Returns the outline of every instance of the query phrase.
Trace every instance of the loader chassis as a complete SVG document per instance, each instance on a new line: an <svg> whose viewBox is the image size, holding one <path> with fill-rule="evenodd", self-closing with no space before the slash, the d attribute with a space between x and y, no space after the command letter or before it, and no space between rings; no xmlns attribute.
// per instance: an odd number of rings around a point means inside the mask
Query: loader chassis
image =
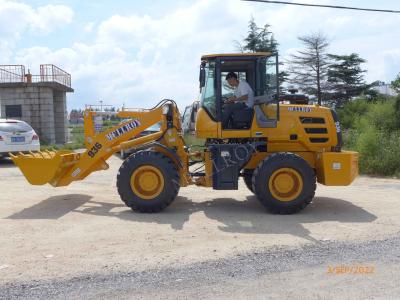
<svg viewBox="0 0 400 300"><path fill-rule="evenodd" d="M326 185L349 185L358 174L358 153L342 151L340 126L336 114L329 109L314 105L292 105L279 103L279 85L277 81L278 67L277 56L270 53L253 53L251 54L219 55L203 56L200 74L201 100L196 117L195 128L189 128L184 132L195 133L197 138L205 141L203 148L196 151L185 144L180 115L176 103L171 100L163 100L151 109L125 110L114 113L126 121L103 132L95 131L94 119L105 113L88 108L84 112L85 150L82 154L69 151L48 151L10 156L31 184L40 185L48 183L55 187L65 186L74 181L82 180L93 172L108 169L107 158L123 150L134 149L134 153L123 161L117 176L117 188L122 201L133 210L143 212L159 212L175 200L180 188L190 185L208 187L218 190L237 190L239 177L243 177L246 185L271 212L285 214L297 212L311 202L315 192L317 181ZM228 129L221 126L221 115L223 111L223 83L221 79L226 71L236 70L255 88L256 100L254 110L248 117L232 120ZM142 131L157 123L161 124L160 131L145 136L137 137Z"/></svg>

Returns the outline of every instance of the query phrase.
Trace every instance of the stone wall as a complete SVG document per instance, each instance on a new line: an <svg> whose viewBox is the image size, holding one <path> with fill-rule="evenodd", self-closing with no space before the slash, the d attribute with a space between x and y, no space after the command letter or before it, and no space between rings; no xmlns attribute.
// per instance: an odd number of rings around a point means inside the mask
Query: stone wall
<svg viewBox="0 0 400 300"><path fill-rule="evenodd" d="M5 105L22 105L22 117L20 118L30 124L35 130L42 140L46 141L48 143L55 143L62 144L66 142L67 134L67 120L66 97L66 92L55 90L51 87L39 86L27 86L26 85L19 87L0 87L0 93L1 115L3 119L6 116Z"/></svg>
<svg viewBox="0 0 400 300"><path fill-rule="evenodd" d="M53 106L54 108L54 121L55 133L56 143L60 143L58 144L65 143L67 140L68 131L68 126L67 119L68 115L66 101L66 93L64 92L59 91L55 91L53 92L54 98Z"/></svg>

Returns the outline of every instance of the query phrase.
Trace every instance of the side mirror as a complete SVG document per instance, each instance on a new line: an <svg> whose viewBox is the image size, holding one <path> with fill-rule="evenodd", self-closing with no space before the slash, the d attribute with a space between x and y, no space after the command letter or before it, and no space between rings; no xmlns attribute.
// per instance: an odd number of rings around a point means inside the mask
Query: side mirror
<svg viewBox="0 0 400 300"><path fill-rule="evenodd" d="M200 89L204 87L205 86L206 74L205 70L203 66L201 66L200 71L199 77Z"/></svg>

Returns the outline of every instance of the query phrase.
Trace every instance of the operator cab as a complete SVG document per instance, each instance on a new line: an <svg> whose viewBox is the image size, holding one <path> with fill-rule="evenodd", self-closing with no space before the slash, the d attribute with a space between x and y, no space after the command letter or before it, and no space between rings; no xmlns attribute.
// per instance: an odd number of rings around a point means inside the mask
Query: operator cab
<svg viewBox="0 0 400 300"><path fill-rule="evenodd" d="M266 52L260 52L258 53L224 54L218 55L206 55L202 57L202 62L200 68L200 108L196 122L196 131L198 136L210 136L211 130L218 133L218 137L224 137L224 132L240 131L249 138L252 125L255 121L258 127L267 128L276 127L279 113L279 107L278 62L278 58L277 54ZM241 110L233 112L226 128L223 128L221 122L224 109L224 102L229 98L234 95L234 90L225 79L229 72L237 73L239 81L246 81L250 86L254 93L254 107L249 107L245 106Z"/></svg>

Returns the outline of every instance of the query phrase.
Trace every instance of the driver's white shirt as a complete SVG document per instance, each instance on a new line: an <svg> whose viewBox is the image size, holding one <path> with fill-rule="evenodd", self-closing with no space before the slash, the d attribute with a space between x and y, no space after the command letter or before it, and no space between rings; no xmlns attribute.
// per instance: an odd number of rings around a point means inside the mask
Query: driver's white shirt
<svg viewBox="0 0 400 300"><path fill-rule="evenodd" d="M248 83L246 81L242 80L241 80L236 88L234 92L234 94L236 97L240 97L246 95L249 97L245 103L249 108L252 108L254 104L254 93L252 89Z"/></svg>

